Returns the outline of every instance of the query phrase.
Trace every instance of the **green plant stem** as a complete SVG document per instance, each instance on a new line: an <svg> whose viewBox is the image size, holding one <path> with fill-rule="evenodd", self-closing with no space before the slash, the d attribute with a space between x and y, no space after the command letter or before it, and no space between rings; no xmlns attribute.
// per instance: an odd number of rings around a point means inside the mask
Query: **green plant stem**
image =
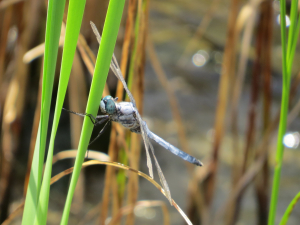
<svg viewBox="0 0 300 225"><path fill-rule="evenodd" d="M110 65L114 49L121 20L124 6L126 0L110 0L105 21L101 42L98 53L93 80L92 81L90 92L88 100L86 112L94 115L95 116L98 110L99 105ZM92 132L93 126L89 118L85 117L84 119L83 126L79 142L78 153L75 162L74 168L68 193L67 198L65 205L61 222L62 225L67 225L73 196L78 179L89 141Z"/></svg>
<svg viewBox="0 0 300 225"><path fill-rule="evenodd" d="M287 117L289 94L288 76L287 71L288 73L287 66L287 58L286 35L286 24L285 19L286 11L285 0L280 0L280 15L281 33L282 55L282 71L283 87L282 91L281 110L278 135L277 143L276 158L273 181L271 198L269 216L268 221L268 225L274 225L275 221L276 212L278 197L279 188L282 163L282 159L284 147L282 142L284 134L285 134L286 130Z"/></svg>
<svg viewBox="0 0 300 225"><path fill-rule="evenodd" d="M63 15L65 4L65 0L48 0L48 7L46 27L45 48L44 59L41 104L41 115L37 137L35 146L27 192L26 195L24 210L22 221L22 225L33 224L37 211L40 191L44 160L45 149L48 126L50 107L52 95L53 85L59 42L60 33Z"/></svg>
<svg viewBox="0 0 300 225"><path fill-rule="evenodd" d="M291 213L295 206L298 201L299 201L300 197L300 192L298 192L298 193L293 199L290 203L283 216L279 224L280 225L285 225L287 222Z"/></svg>
<svg viewBox="0 0 300 225"><path fill-rule="evenodd" d="M282 164L284 149L283 142L283 138L286 132L288 109L289 103L290 85L291 75L293 62L296 46L297 39L299 32L300 27L297 18L297 14L298 0L293 0L291 11L291 26L289 30L289 36L287 45L286 43L286 23L285 19L286 13L286 4L285 0L281 0L280 3L281 34L282 52L282 70L283 82L282 91L281 110L279 126L277 145L275 166L271 198L269 216L268 221L268 225L274 225L275 223L276 212L280 182L280 179Z"/></svg>
<svg viewBox="0 0 300 225"><path fill-rule="evenodd" d="M79 34L84 11L85 5L85 0L73 0L69 2L67 22L64 47L60 74L57 97L56 102L55 110L49 146L43 179L40 193L37 216L34 225L45 224L47 223L47 216L49 199L50 187L50 182L52 170L52 163L54 147L55 138L58 126L63 104L65 97L72 66L75 53L76 49L77 41ZM62 22L63 12L65 10L62 10L61 17Z"/></svg>
<svg viewBox="0 0 300 225"><path fill-rule="evenodd" d="M289 84L288 87L284 88L282 94L281 111L279 128L277 144L276 157L275 167L274 174L272 189L270 208L268 225L274 225L275 223L276 209L277 205L279 188L280 182L280 178L282 165L282 161L284 148L282 141L283 141L283 137L286 131L287 117L289 98Z"/></svg>

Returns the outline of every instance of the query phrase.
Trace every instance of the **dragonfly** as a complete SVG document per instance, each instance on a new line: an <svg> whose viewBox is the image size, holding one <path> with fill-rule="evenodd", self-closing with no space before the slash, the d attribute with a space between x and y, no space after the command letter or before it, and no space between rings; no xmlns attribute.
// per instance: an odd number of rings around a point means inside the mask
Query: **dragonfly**
<svg viewBox="0 0 300 225"><path fill-rule="evenodd" d="M152 154L158 174L166 196L172 206L172 200L170 190L154 152L154 148L150 140L151 139L175 155L189 162L198 166L203 166L202 162L194 157L180 150L152 132L151 132L146 123L142 118L138 111L135 101L132 94L128 88L126 83L121 72L119 65L114 54L113 53L112 60L110 66L111 69L116 76L122 83L125 90L128 96L129 96L130 102L126 102L124 101L118 102L118 98L114 98L111 96L106 96L101 100L100 105L100 109L103 115L97 115L95 118L92 114L84 113L79 113L69 110L64 109L69 112L83 117L87 116L91 119L92 123L96 126L105 123L104 127L100 131L97 136L89 145L99 138L111 122L116 122L122 125L126 128L133 132L141 135L145 146L147 161L147 166L149 170L150 177L153 179L154 178L153 173L152 163L150 153ZM95 33L98 43L100 44L101 37L94 23L90 22L94 33Z"/></svg>

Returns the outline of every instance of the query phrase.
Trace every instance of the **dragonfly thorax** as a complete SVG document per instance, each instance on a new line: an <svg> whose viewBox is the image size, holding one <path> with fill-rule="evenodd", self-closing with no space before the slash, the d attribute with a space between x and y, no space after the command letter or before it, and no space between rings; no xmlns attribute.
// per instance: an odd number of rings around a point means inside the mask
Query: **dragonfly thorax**
<svg viewBox="0 0 300 225"><path fill-rule="evenodd" d="M115 99L111 96L107 96L105 97L101 100L100 105L101 112L106 114L110 114L110 115L115 113L116 111L116 105L115 100L117 100L117 98Z"/></svg>

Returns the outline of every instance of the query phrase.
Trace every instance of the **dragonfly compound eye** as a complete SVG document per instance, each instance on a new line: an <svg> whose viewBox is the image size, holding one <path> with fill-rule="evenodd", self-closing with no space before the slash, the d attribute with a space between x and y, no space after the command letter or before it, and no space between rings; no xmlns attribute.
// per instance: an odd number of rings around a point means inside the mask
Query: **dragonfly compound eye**
<svg viewBox="0 0 300 225"><path fill-rule="evenodd" d="M116 110L116 107L113 97L109 96L107 96L103 98L100 103L100 108L103 113L112 114L114 114Z"/></svg>
<svg viewBox="0 0 300 225"><path fill-rule="evenodd" d="M106 99L105 105L105 109L108 114L114 114L116 110L116 106L114 101L111 99L107 100Z"/></svg>

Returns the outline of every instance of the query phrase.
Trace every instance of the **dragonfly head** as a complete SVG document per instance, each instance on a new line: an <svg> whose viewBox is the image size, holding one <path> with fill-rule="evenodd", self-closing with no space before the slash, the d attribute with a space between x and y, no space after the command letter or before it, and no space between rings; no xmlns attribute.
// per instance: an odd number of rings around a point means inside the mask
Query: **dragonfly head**
<svg viewBox="0 0 300 225"><path fill-rule="evenodd" d="M110 97L109 95L105 97L101 100L100 105L101 112L107 114L114 114L116 111L116 106L115 102L117 99L118 98L114 99L111 95Z"/></svg>

